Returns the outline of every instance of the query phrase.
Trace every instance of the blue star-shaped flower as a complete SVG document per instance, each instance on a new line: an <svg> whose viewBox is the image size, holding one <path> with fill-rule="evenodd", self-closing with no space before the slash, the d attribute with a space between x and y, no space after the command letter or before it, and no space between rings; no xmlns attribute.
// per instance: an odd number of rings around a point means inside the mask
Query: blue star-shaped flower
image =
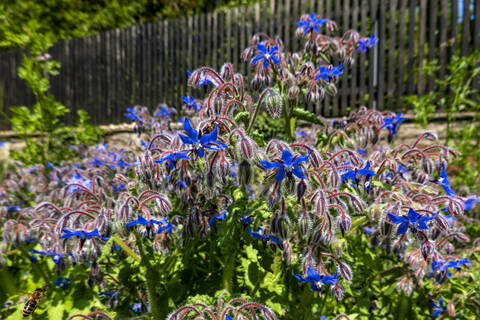
<svg viewBox="0 0 480 320"><path fill-rule="evenodd" d="M45 255L51 256L52 259L55 264L58 264L64 255L63 253L57 253L55 249L53 252L52 252L36 250L30 250L33 254L37 254L41 256L47 256ZM31 262L36 262L36 257L34 261ZM36 256L31 255L34 257Z"/></svg>
<svg viewBox="0 0 480 320"><path fill-rule="evenodd" d="M397 234L405 234L409 226L413 232L417 230L417 229L426 230L428 229L426 222L433 220L437 215L438 217L439 211L432 217L423 216L419 214L411 208L410 208L407 216L397 216L391 213L387 213L391 221L396 224L400 224L397 230Z"/></svg>
<svg viewBox="0 0 480 320"><path fill-rule="evenodd" d="M353 182L356 182L360 177L361 176L366 176L368 182L371 176L375 176L376 174L375 172L369 169L370 167L370 163L368 160L364 168L360 169L356 169L350 170L345 173L341 175L341 182L342 182L349 179Z"/></svg>
<svg viewBox="0 0 480 320"><path fill-rule="evenodd" d="M99 167L105 164L105 161L98 159L97 155L96 157L95 155L94 160L89 162L92 166L97 167Z"/></svg>
<svg viewBox="0 0 480 320"><path fill-rule="evenodd" d="M252 218L251 216L241 216L240 219L245 225L249 225L253 223Z"/></svg>
<svg viewBox="0 0 480 320"><path fill-rule="evenodd" d="M474 208L475 204L479 202L480 201L480 197L479 197L473 196L475 197L470 198L463 202L464 211L465 210L470 210Z"/></svg>
<svg viewBox="0 0 480 320"><path fill-rule="evenodd" d="M197 86L199 87L203 86L206 87L210 84L211 84L216 87L218 87L220 84L216 79L207 73L206 75L202 75ZM189 78L192 76L192 73L189 71L187 71Z"/></svg>
<svg viewBox="0 0 480 320"><path fill-rule="evenodd" d="M445 192L448 196L456 196L455 192L453 190L450 185L450 181L449 181L445 166L444 162L442 165L442 170L439 181Z"/></svg>
<svg viewBox="0 0 480 320"><path fill-rule="evenodd" d="M209 219L209 226L210 226L217 220L222 220L226 219L227 213L228 213L226 210L222 212L218 215L214 216Z"/></svg>
<svg viewBox="0 0 480 320"><path fill-rule="evenodd" d="M254 238L260 239L265 242L267 241L271 241L276 243L278 244L282 244L282 241L276 237L272 236L267 236L265 235L263 230L261 227L257 227L257 231L255 232L254 232L249 228L248 227L248 231L252 236Z"/></svg>
<svg viewBox="0 0 480 320"><path fill-rule="evenodd" d="M99 287L99 296L102 296L103 295L107 297L120 296L122 295L118 292L119 291L115 292L101 291Z"/></svg>
<svg viewBox="0 0 480 320"><path fill-rule="evenodd" d="M66 278L60 277L55 281L54 286L56 287L60 287L65 290L68 286L71 281L69 278Z"/></svg>
<svg viewBox="0 0 480 320"><path fill-rule="evenodd" d="M164 218L160 220L156 220L152 219L148 220L142 217L143 216L138 216L137 219L130 222L126 224L126 227L129 227L140 224L140 225L144 225L148 227L152 227L154 223L155 224L166 224L166 222L165 218Z"/></svg>
<svg viewBox="0 0 480 320"><path fill-rule="evenodd" d="M168 161L169 168L171 169L175 168L175 166L178 160L181 159L189 159L191 158L187 156L188 152L188 151L184 152L172 152L166 156L158 160L153 161L157 163L162 163L166 161Z"/></svg>
<svg viewBox="0 0 480 320"><path fill-rule="evenodd" d="M305 179L306 177L302 170L299 166L299 164L308 160L309 155L298 156L293 159L293 156L288 149L284 149L280 160L274 162L270 162L265 160L260 161L261 165L268 170L277 169L275 178L277 182L281 182L287 174L290 175L292 174L301 179Z"/></svg>
<svg viewBox="0 0 480 320"><path fill-rule="evenodd" d="M167 222L166 224L160 226L157 232L159 234L163 232L165 232L169 234L172 234L173 230L175 230L179 228L171 224L171 222Z"/></svg>
<svg viewBox="0 0 480 320"><path fill-rule="evenodd" d="M401 112L399 113L393 117L384 118L384 123L381 128L385 128L390 131L391 135L393 135L393 136L397 134L397 128L400 124L402 122L407 119L405 117L401 117L402 113Z"/></svg>
<svg viewBox="0 0 480 320"><path fill-rule="evenodd" d="M128 111L124 114L129 120L134 121L142 122L142 120L139 116L135 114L135 112L133 108L130 107L126 109Z"/></svg>
<svg viewBox="0 0 480 320"><path fill-rule="evenodd" d="M319 66L319 73L315 78L315 80L323 79L328 82L328 80L329 82L332 78L337 77L344 73L343 72L343 66L341 62L337 67L333 66L332 68L325 66Z"/></svg>
<svg viewBox="0 0 480 320"><path fill-rule="evenodd" d="M194 147L190 150L196 153L201 157L203 157L205 153L205 148L216 151L218 151L228 147L228 146L221 142L217 141L218 135L218 126L216 126L214 130L208 134L203 134L199 139L199 135L197 131L193 129L189 120L185 117L184 125L184 129L188 136L178 135L184 144L191 145Z"/></svg>
<svg viewBox="0 0 480 320"><path fill-rule="evenodd" d="M324 19L318 18L313 12L308 18L307 20L297 22L297 26L303 29L303 34L305 34L309 32L314 32L319 33L319 31L318 27L322 27L328 19Z"/></svg>
<svg viewBox="0 0 480 320"><path fill-rule="evenodd" d="M192 96L186 97L188 96L182 96L182 98L187 108L191 109L192 108L193 108L195 113L196 112L200 109L200 106L196 103L194 98Z"/></svg>
<svg viewBox="0 0 480 320"><path fill-rule="evenodd" d="M123 183L119 183L118 185L114 185L112 186L114 191L114 192L118 192L123 190L124 189L126 185Z"/></svg>
<svg viewBox="0 0 480 320"><path fill-rule="evenodd" d="M257 50L260 52L252 59L251 63L254 64L258 61L262 59L263 59L263 66L266 70L269 66L270 62L272 62L277 65L280 64L280 60L278 56L277 57L278 48L277 46L273 46L268 51L267 48L264 44L260 43L257 43Z"/></svg>
<svg viewBox="0 0 480 320"><path fill-rule="evenodd" d="M442 313L448 308L442 304L444 304L444 300L441 298L439 299L439 303L438 305L432 302L431 303L431 304L433 308L432 316L435 318L439 317L441 313Z"/></svg>
<svg viewBox="0 0 480 320"><path fill-rule="evenodd" d="M98 229L94 229L93 231L89 232L83 230L71 231L64 228L62 228L62 232L66 233L60 237L64 239L70 238L75 236L83 240L87 239L98 238L105 240L107 240L110 238L100 236Z"/></svg>
<svg viewBox="0 0 480 320"><path fill-rule="evenodd" d="M73 173L69 181L65 182L66 181L62 181L63 184L78 184L83 186L88 189L92 185L92 181L88 179L83 177L78 173L74 174ZM80 188L77 186L70 186L68 190L68 194L71 195L77 190Z"/></svg>
<svg viewBox="0 0 480 320"><path fill-rule="evenodd" d="M162 106L159 111L158 110L155 114L155 116L161 116L162 120L163 119L167 117L170 117L170 115L172 111L167 109L166 108Z"/></svg>
<svg viewBox="0 0 480 320"><path fill-rule="evenodd" d="M361 39L359 40L358 47L356 51L359 51L366 52L368 47L369 48L370 48L374 46L378 41L378 38L374 35L376 34L372 34L372 35L370 38L366 39Z"/></svg>
<svg viewBox="0 0 480 320"><path fill-rule="evenodd" d="M305 278L298 274L295 274L295 276L299 281L304 282L309 282L310 286L312 290L317 292L321 291L323 285L326 284L335 285L338 281L338 268L332 276L322 275L321 275L314 269L310 267L308 267L307 277Z"/></svg>

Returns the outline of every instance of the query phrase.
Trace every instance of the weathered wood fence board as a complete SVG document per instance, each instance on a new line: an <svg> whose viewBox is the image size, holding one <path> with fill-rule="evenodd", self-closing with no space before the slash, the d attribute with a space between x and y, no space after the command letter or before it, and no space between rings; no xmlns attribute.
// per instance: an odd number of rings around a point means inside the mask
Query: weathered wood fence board
<svg viewBox="0 0 480 320"><path fill-rule="evenodd" d="M463 0L460 13L458 0L267 0L248 7L243 7L167 21L160 21L107 32L82 38L57 42L48 52L62 64L60 75L51 79L51 93L72 110L65 120L72 122L78 109L86 109L96 124L123 122L125 108L138 104L154 108L160 103L180 107L182 95L204 95L202 89L187 88L187 73L205 64L218 69L226 62L232 62L236 70L244 73L247 83L251 80L254 70L241 60L241 53L250 43L251 34L262 31L272 36L279 35L288 51L301 49L303 44L295 35L296 23L302 14L314 12L319 15L336 21L342 34L349 29L357 29L362 35L369 36L374 32L380 39L378 45L366 53L357 52L354 66L345 66L345 72L338 84L339 96L328 97L315 105L306 106L310 111L327 116L342 116L360 105L367 105L381 110L389 109L398 111L405 107L402 99L403 95L419 94L436 89L434 79L423 74L421 70L425 59L431 60L438 59L440 66L437 76L444 77L451 56L458 50L463 56L480 49L480 0ZM8 107L19 105L32 106L35 101L33 94L16 72L23 58L20 51L0 53L0 107L8 113ZM0 125L6 126L5 120Z"/></svg>

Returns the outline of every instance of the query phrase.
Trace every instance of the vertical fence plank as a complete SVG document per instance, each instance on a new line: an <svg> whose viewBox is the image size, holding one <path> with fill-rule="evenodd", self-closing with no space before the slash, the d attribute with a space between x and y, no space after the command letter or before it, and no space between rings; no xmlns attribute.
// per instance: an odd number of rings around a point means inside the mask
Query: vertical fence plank
<svg viewBox="0 0 480 320"><path fill-rule="evenodd" d="M326 117L330 116L330 108L331 100L329 95L327 94L322 102L323 102L323 106L320 105L322 104L317 104L316 114L320 114ZM331 8L332 3L331 0L326 0L325 9L325 18L330 19L332 19ZM323 109L322 110L321 112L318 108L319 108ZM325 32L328 34L328 31Z"/></svg>
<svg viewBox="0 0 480 320"><path fill-rule="evenodd" d="M399 17L398 40L398 64L397 87L396 93L397 91L396 111L402 106L402 100L405 90L405 78L404 80L405 69L409 67L405 62L405 36L407 32L406 25L406 16L407 4L408 0L400 0Z"/></svg>
<svg viewBox="0 0 480 320"><path fill-rule="evenodd" d="M423 70L425 55L425 45L426 37L425 39L426 29L427 7L427 0L420 0L420 16L419 25L418 56L418 75L417 90L419 95L423 95L425 88L425 78L423 74Z"/></svg>
<svg viewBox="0 0 480 320"><path fill-rule="evenodd" d="M285 0L283 1L285 8L284 14L285 14L283 25L284 27L284 35L282 39L287 52L292 50L290 38L291 38L290 32L290 28L291 20L290 22L291 16L291 0Z"/></svg>
<svg viewBox="0 0 480 320"><path fill-rule="evenodd" d="M477 0L475 3L474 10L474 23L473 42L473 50L480 50L480 1Z"/></svg>
<svg viewBox="0 0 480 320"><path fill-rule="evenodd" d="M440 35L439 58L439 63L440 67L439 72L439 78L444 80L445 74L445 70L446 70L445 66L447 58L446 53L447 55L447 38L448 16L448 0L440 0L440 10L441 14L440 19Z"/></svg>
<svg viewBox="0 0 480 320"><path fill-rule="evenodd" d="M470 38L470 22L471 18L470 7L470 0L463 0L463 8L462 33L461 54L462 56L466 56L469 54Z"/></svg>
<svg viewBox="0 0 480 320"><path fill-rule="evenodd" d="M364 66L361 65L359 66L358 61L355 60L355 64L351 67L352 71L351 76L352 76L350 84L350 106L353 110L357 108L357 94L358 84L357 79L358 69ZM352 27L354 30L358 30L358 26L359 6L359 0L353 0L352 9ZM358 59L358 53L357 51L355 59Z"/></svg>
<svg viewBox="0 0 480 320"><path fill-rule="evenodd" d="M429 17L428 40L429 49L428 52L428 60L432 62L437 55L437 51L438 45L436 40L437 26L437 0L429 1L430 5L428 9ZM435 82L434 81L434 76L429 76L428 79L427 90L432 91L434 87Z"/></svg>
<svg viewBox="0 0 480 320"><path fill-rule="evenodd" d="M344 72L340 80L341 86L341 90L339 90L340 96L340 104L339 109L336 110L335 116L345 115L347 114L348 100L348 95L352 85L348 78L351 76L351 67L344 64ZM350 0L343 0L343 10L342 25L343 33L350 29Z"/></svg>
<svg viewBox="0 0 480 320"><path fill-rule="evenodd" d="M394 76L396 72L395 58L396 46L396 37L395 39L396 31L396 20L397 0L391 0L389 10L389 22L388 26L389 30L388 49L388 62L387 66L388 74L387 94L388 100L388 108L391 109L393 108L393 102L395 86L395 80ZM379 94L382 95L382 93Z"/></svg>
<svg viewBox="0 0 480 320"><path fill-rule="evenodd" d="M366 53L362 52L359 52L360 56L359 81L359 101L361 105L367 104L365 99L366 91ZM361 35L366 35L367 19L367 7L365 4L365 0L361 0L361 23L360 25Z"/></svg>
<svg viewBox="0 0 480 320"><path fill-rule="evenodd" d="M378 25L379 31L379 38L384 40L380 40L378 44L378 50L377 85L377 103L376 108L379 110L384 110L385 84L385 47L387 42L386 37L386 5L385 1L379 1L379 21ZM394 66L389 65L388 68L393 70ZM391 43L389 38L389 45Z"/></svg>
<svg viewBox="0 0 480 320"><path fill-rule="evenodd" d="M411 69L414 65L415 59L415 47L416 35L415 31L416 7L417 0L409 0L409 18L408 43L409 41L408 48L409 49L408 56L408 65ZM407 95L412 95L415 89L414 72L408 72L407 91Z"/></svg>
<svg viewBox="0 0 480 320"><path fill-rule="evenodd" d="M374 50L368 50L369 62L369 70L368 81L369 88L368 90L369 94L368 107L376 109L377 107L376 94L379 94L378 85L378 72L380 60L379 57L380 53L379 52L384 50L384 47L386 39L380 36L380 32L375 31L379 28L378 23L378 0L374 0L370 9L371 11L369 15L371 20L370 23L370 33L379 33L379 41ZM380 0L381 4L384 1Z"/></svg>

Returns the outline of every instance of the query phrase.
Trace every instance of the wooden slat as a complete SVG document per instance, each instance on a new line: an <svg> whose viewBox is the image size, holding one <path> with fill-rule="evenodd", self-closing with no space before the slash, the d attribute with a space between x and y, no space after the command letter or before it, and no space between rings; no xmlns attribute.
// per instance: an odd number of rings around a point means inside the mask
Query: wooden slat
<svg viewBox="0 0 480 320"><path fill-rule="evenodd" d="M239 25L239 21L240 17L238 8L234 8L233 11L233 38L236 40L235 43L238 43L238 39L240 39L240 33L242 33L242 30ZM233 61L232 61L234 64L235 72L239 72L241 69L240 64L241 66L240 59L240 49L235 45L233 45L232 52Z"/></svg>
<svg viewBox="0 0 480 320"><path fill-rule="evenodd" d="M326 117L330 117L331 101L330 97L327 93L324 99L321 104L317 104L316 107L316 114L320 114ZM333 19L331 11L332 12L331 8L332 2L331 0L326 0L325 7L325 13L324 17L328 19ZM328 30L324 29L326 30L326 34L329 34Z"/></svg>
<svg viewBox="0 0 480 320"><path fill-rule="evenodd" d="M161 78L162 84L161 99L162 103L168 104L168 89L169 83L168 85L169 59L168 52L169 48L168 29L168 22L163 20L162 27L162 69L161 67L162 76Z"/></svg>
<svg viewBox="0 0 480 320"><path fill-rule="evenodd" d="M447 59L447 38L448 16L448 0L440 0L440 10L441 14L439 22L440 24L440 30L439 28L440 35L439 58L439 67L440 65L439 74L439 78L444 80L445 74L445 70L446 70L445 66Z"/></svg>
<svg viewBox="0 0 480 320"><path fill-rule="evenodd" d="M369 96L368 107L376 109L377 107L376 95L378 92L378 69L380 69L377 63L381 62L379 61L379 55L380 49L384 44L386 40L385 38L381 38L379 33L379 41L376 46L372 50L368 50L369 60L369 78L368 82L369 90L368 88ZM370 34L375 33L375 28L378 28L378 4L378 0L376 1L372 1L372 4L370 16L371 20L370 27ZM382 0L379 1L382 2Z"/></svg>
<svg viewBox="0 0 480 320"><path fill-rule="evenodd" d="M396 111L402 106L402 99L406 88L404 76L406 68L408 71L410 67L406 64L405 57L405 35L407 34L406 21L406 16L407 6L408 0L400 0L399 15L398 41L398 65L397 88L397 96Z"/></svg>
<svg viewBox="0 0 480 320"><path fill-rule="evenodd" d="M388 103L387 108L393 108L393 102L395 86L395 80L394 76L396 72L395 53L396 49L396 20L397 0L390 0L388 30L389 28L388 51L388 61L387 65L388 77L387 91ZM382 93L379 94L382 95Z"/></svg>
<svg viewBox="0 0 480 320"><path fill-rule="evenodd" d="M478 0L475 2L474 11L474 16L475 18L474 23L473 42L473 50L480 50L480 3Z"/></svg>
<svg viewBox="0 0 480 320"><path fill-rule="evenodd" d="M232 45L233 41L232 32L232 17L233 11L231 10L227 10L226 15L226 20L225 24L226 30L226 37L225 42L226 40L227 49L226 53L228 62L233 63L232 56L232 50L233 52Z"/></svg>
<svg viewBox="0 0 480 320"><path fill-rule="evenodd" d="M352 66L351 71L350 94L350 107L355 110L358 107L357 102L357 94L358 84L357 79L359 64L357 60L359 55L357 51L354 57L356 63ZM358 18L360 11L359 4L359 0L353 0L352 9L352 27L354 30L358 30Z"/></svg>
<svg viewBox="0 0 480 320"><path fill-rule="evenodd" d="M407 66L411 69L407 73L408 75L407 88L407 94L411 96L414 92L415 88L414 72L410 72L413 65L414 67L415 59L415 50L416 34L415 30L416 8L417 0L409 0L409 16L408 39L408 62Z"/></svg>
<svg viewBox="0 0 480 320"><path fill-rule="evenodd" d="M269 24L268 35L272 37L276 36L275 35L276 28L275 27L275 8L276 10L275 0L270 0L269 3Z"/></svg>
<svg viewBox="0 0 480 320"><path fill-rule="evenodd" d="M427 9L427 0L420 0L420 11L419 30L418 35L419 33L418 48L418 74L417 91L419 95L423 95L425 88L425 77L423 73L423 70L425 55L426 27Z"/></svg>
<svg viewBox="0 0 480 320"><path fill-rule="evenodd" d="M463 15L462 34L461 55L465 56L469 55L470 40L470 15L471 17L470 8L470 0L463 0L464 4L463 5Z"/></svg>
<svg viewBox="0 0 480 320"><path fill-rule="evenodd" d="M365 97L366 93L366 53L362 52L359 52L359 62L360 66L359 71L359 101L360 105L365 105L366 103ZM365 0L361 0L361 16L360 31L361 35L365 36L367 28L367 7L365 4Z"/></svg>
<svg viewBox="0 0 480 320"><path fill-rule="evenodd" d="M351 73L351 67L344 64L344 70L343 74L340 79L341 87L339 91L340 97L340 104L339 109L336 110L335 116L338 116L347 114L348 101L347 90L352 86L349 80ZM343 33L350 29L350 0L343 0L343 8L342 12L343 14L342 21L342 25Z"/></svg>
<svg viewBox="0 0 480 320"><path fill-rule="evenodd" d="M386 36L386 5L385 1L379 1L379 38L381 39L378 44L378 68L377 97L377 103L376 108L379 110L384 110L385 84L385 49L387 41ZM390 69L394 69L394 65L389 65L388 68Z"/></svg>
<svg viewBox="0 0 480 320"><path fill-rule="evenodd" d="M284 35L282 39L284 42L285 47L287 52L292 50L291 43L290 39L291 39L290 27L291 21L290 22L292 12L291 11L291 0L284 0L284 8L285 6L284 15L284 21L283 25L284 29Z"/></svg>
<svg viewBox="0 0 480 320"><path fill-rule="evenodd" d="M214 29L210 29L212 34L212 53L211 51L212 57L212 66L215 70L219 68L218 55L218 34L220 30L217 29L218 21L218 17L217 12L214 12L211 16L212 24L212 28Z"/></svg>
<svg viewBox="0 0 480 320"><path fill-rule="evenodd" d="M241 24L239 25L240 37L240 47L238 51L240 53L245 49L247 44L246 41L246 33L248 33L246 26L246 17L247 13L245 7L242 7L240 12L241 18ZM240 61L240 57L239 60L239 68L240 72L244 75L245 79L245 81L248 81L248 78L246 78L247 74L246 74L248 62L246 62Z"/></svg>
<svg viewBox="0 0 480 320"><path fill-rule="evenodd" d="M437 26L437 0L433 1L429 1L430 5L428 9L429 18L428 39L429 44L428 57L428 61L433 61L437 56L437 51L438 45L436 40ZM435 81L433 76L429 76L428 79L427 90L432 91L434 87Z"/></svg>
<svg viewBox="0 0 480 320"><path fill-rule="evenodd" d="M458 2L456 1L451 1L451 22L450 20L451 28L450 36L451 42L449 56L456 54L456 50L458 47L459 38L458 35Z"/></svg>

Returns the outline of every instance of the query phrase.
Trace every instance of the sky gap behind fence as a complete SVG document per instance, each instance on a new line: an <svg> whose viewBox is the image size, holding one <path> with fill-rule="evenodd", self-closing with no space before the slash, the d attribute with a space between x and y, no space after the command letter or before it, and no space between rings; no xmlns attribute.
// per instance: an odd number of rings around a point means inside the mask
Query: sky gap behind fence
<svg viewBox="0 0 480 320"><path fill-rule="evenodd" d="M302 42L295 37L296 23L302 14L314 12L320 16L335 20L340 28L338 37L351 28L356 29L365 37L375 33L380 39L376 47L365 53L357 52L355 66L346 68L338 84L339 94L335 97L328 97L315 105L307 106L308 110L327 117L345 116L350 110L364 104L381 110L388 109L397 111L406 108L401 97L412 94L420 94L435 89L433 78L426 78L421 71L424 59L440 61L439 77L443 77L452 54L458 50L463 56L480 49L480 0L322 0L269 0L253 5L167 21L160 21L106 32L91 36L58 42L48 52L62 64L59 76L51 78L51 94L72 110L66 120L71 122L78 109L86 109L95 124L104 124L125 122L124 109L137 104L155 108L160 102L179 108L182 95L204 96L202 89L187 88L187 70L192 71L201 66L210 66L219 69L224 62L233 62L236 71L245 74L248 82L254 73L247 63L240 60L240 54L250 43L250 37L257 32L264 32L271 36L279 35L287 50L300 50ZM22 51L0 53L0 107L4 110L16 105L31 106L34 102L33 94L17 74L17 68L21 65ZM2 128L9 126L3 121Z"/></svg>

